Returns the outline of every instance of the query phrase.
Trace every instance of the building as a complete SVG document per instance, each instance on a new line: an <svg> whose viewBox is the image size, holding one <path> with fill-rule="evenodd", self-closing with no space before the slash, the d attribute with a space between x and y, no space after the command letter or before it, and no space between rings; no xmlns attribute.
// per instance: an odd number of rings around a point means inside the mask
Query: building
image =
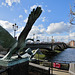
<svg viewBox="0 0 75 75"><path fill-rule="evenodd" d="M75 41L73 40L72 39L69 43L70 46L75 46Z"/></svg>

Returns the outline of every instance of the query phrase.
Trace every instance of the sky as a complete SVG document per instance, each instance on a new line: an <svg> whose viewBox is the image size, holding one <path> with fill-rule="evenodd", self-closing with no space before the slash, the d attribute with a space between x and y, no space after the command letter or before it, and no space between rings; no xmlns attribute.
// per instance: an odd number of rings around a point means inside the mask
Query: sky
<svg viewBox="0 0 75 75"><path fill-rule="evenodd" d="M70 20L70 4L73 7L75 3L74 3L75 1L73 0L65 0L67 1L63 0L0 0L0 25L4 28L13 36L14 36L14 31L12 25L16 23L18 27L17 32L16 30L16 34L17 38L25 26L27 22L28 18L29 15L34 8L36 9L37 7L38 6L42 8L42 13L38 19L37 19L32 28L27 38L32 38L34 37L35 39L35 41L39 39L42 43L43 41L46 42L50 42L52 38L52 35L56 43L57 42L69 42L71 40L75 40L75 26L70 24L69 22ZM36 35L33 36L33 34L34 34Z"/></svg>

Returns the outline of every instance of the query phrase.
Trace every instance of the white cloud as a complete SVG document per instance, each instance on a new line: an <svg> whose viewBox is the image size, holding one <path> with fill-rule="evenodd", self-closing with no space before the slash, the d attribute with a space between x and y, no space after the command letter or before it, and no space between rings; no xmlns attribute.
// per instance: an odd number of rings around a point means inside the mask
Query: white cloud
<svg viewBox="0 0 75 75"><path fill-rule="evenodd" d="M69 35L69 41L74 40L75 42L75 32L71 33Z"/></svg>
<svg viewBox="0 0 75 75"><path fill-rule="evenodd" d="M35 34L35 36L34 37L36 42L38 36L38 40L40 40L42 42L51 42L52 36L51 36L44 34ZM58 36L55 36L53 37L56 43L57 42L67 42L65 43L69 42L69 40L68 35L60 36L62 35ZM30 35L28 35L28 38L33 38L33 35L34 33Z"/></svg>
<svg viewBox="0 0 75 75"><path fill-rule="evenodd" d="M46 32L45 28L44 28L40 30L41 33L45 33Z"/></svg>
<svg viewBox="0 0 75 75"><path fill-rule="evenodd" d="M24 21L26 24L28 20L28 19L27 17Z"/></svg>
<svg viewBox="0 0 75 75"><path fill-rule="evenodd" d="M13 6L11 5L15 2L16 3L20 3L20 0L5 0L5 1L9 6Z"/></svg>
<svg viewBox="0 0 75 75"><path fill-rule="evenodd" d="M75 40L75 32L73 32L69 34L69 39L71 40Z"/></svg>
<svg viewBox="0 0 75 75"><path fill-rule="evenodd" d="M71 33L70 32L70 36L75 36L75 32Z"/></svg>
<svg viewBox="0 0 75 75"><path fill-rule="evenodd" d="M30 10L32 10L38 6L36 5L34 5L30 7Z"/></svg>
<svg viewBox="0 0 75 75"><path fill-rule="evenodd" d="M69 36L67 35L62 35L64 36L59 35L57 36L53 36L53 37L56 43L57 42L67 42L65 43L69 42Z"/></svg>
<svg viewBox="0 0 75 75"><path fill-rule="evenodd" d="M12 34L13 29L12 25L14 24L7 21L0 20L0 25L4 28L11 34Z"/></svg>
<svg viewBox="0 0 75 75"><path fill-rule="evenodd" d="M2 2L2 5L6 6L6 3Z"/></svg>
<svg viewBox="0 0 75 75"><path fill-rule="evenodd" d="M18 28L16 36L18 37L24 28L23 26L19 28Z"/></svg>
<svg viewBox="0 0 75 75"><path fill-rule="evenodd" d="M37 40L36 36L37 37L38 35L38 39L42 41L47 42L48 39L50 43L51 41L51 37L52 39L51 35L47 35L46 32L46 30L42 24L41 24L37 26L33 26L28 36L29 38L33 38L33 34L35 34L35 40ZM49 34L54 33L61 33L69 31L67 30L69 25L68 26L68 22L67 24L63 22L59 22L61 23L55 23L49 24L53 26L50 27L49 25L47 30ZM71 35L66 35L60 36L62 35L58 36L59 35L55 36L54 37L55 41L58 42L68 42L70 38L71 39L75 39L75 32L71 33L69 34ZM11 23L8 21L6 21L0 20L0 25L4 28L10 33L13 35L14 34L13 31L13 26L12 28L13 23ZM24 26L20 26L22 27L19 27L16 33L17 38L18 37L23 29L24 29ZM48 30L49 28L49 32ZM54 28L53 29L53 27L54 27Z"/></svg>
<svg viewBox="0 0 75 75"><path fill-rule="evenodd" d="M27 38L33 38L33 34L35 34L35 36L34 37L36 42L38 36L38 40L41 40L41 42L44 37L43 34L47 31L43 28L44 29L39 29L41 28L37 26L33 26ZM45 37L46 39L46 36Z"/></svg>
<svg viewBox="0 0 75 75"><path fill-rule="evenodd" d="M30 32L29 33L28 37L26 38L33 38L33 34L35 34L35 39L37 35L38 37L39 35L39 38L43 39L41 38L44 33L46 32L45 28L42 27L42 28L38 26L33 26ZM18 37L23 29L24 29L24 26L18 28L16 36ZM46 38L46 37L45 36L45 38Z"/></svg>
<svg viewBox="0 0 75 75"><path fill-rule="evenodd" d="M13 29L12 28L13 23L11 23L7 21L0 20L0 25L6 29L9 30Z"/></svg>
<svg viewBox="0 0 75 75"><path fill-rule="evenodd" d="M26 14L29 12L25 9L26 10L24 10Z"/></svg>
<svg viewBox="0 0 75 75"><path fill-rule="evenodd" d="M41 29L45 27L41 24L37 26L41 28Z"/></svg>
<svg viewBox="0 0 75 75"><path fill-rule="evenodd" d="M42 8L42 5L34 5L30 7L30 10L32 10L36 8L37 7L41 7L44 12L43 6Z"/></svg>
<svg viewBox="0 0 75 75"><path fill-rule="evenodd" d="M19 18L23 18L23 15L19 15Z"/></svg>
<svg viewBox="0 0 75 75"><path fill-rule="evenodd" d="M48 10L48 12L51 12L51 10Z"/></svg>
<svg viewBox="0 0 75 75"><path fill-rule="evenodd" d="M57 29L53 30L54 28L51 27L52 30L51 31L49 30L50 32L47 33L52 34L52 35L49 35L46 33L46 30L43 25L41 24L37 26L33 26L28 36L29 38L33 38L33 34L35 34L35 41L37 36L38 36L38 39L45 42L51 42L51 40L53 35L52 32L53 33L53 31L55 31L54 33L65 33L65 32L68 32L68 27L69 27L69 24L68 23L67 24L63 22L60 22L60 23L55 23L53 26L55 25L55 27ZM64 35L62 34L62 36L61 35L54 35L54 40L55 40L55 42L69 42L69 35ZM71 37L72 39L73 37ZM63 26L62 25L63 25ZM48 30L48 29L47 30ZM53 30L53 31L52 30ZM49 40L49 41L48 41Z"/></svg>
<svg viewBox="0 0 75 75"><path fill-rule="evenodd" d="M13 23L8 22L10 21L6 21L0 20L0 25L4 28L13 36L14 34L13 25L12 27ZM25 27L22 26L20 27L19 27L16 33L17 38L18 37L23 29Z"/></svg>
<svg viewBox="0 0 75 75"><path fill-rule="evenodd" d="M70 24L68 23L61 22L57 23L51 23L47 28L47 33L50 34L58 33L59 34L60 33L69 32L69 28Z"/></svg>
<svg viewBox="0 0 75 75"><path fill-rule="evenodd" d="M33 26L29 34L30 37L32 34L38 35L42 35L46 32L45 28L42 27L42 28L38 26Z"/></svg>
<svg viewBox="0 0 75 75"><path fill-rule="evenodd" d="M42 17L42 22L45 22L46 18L47 17Z"/></svg>

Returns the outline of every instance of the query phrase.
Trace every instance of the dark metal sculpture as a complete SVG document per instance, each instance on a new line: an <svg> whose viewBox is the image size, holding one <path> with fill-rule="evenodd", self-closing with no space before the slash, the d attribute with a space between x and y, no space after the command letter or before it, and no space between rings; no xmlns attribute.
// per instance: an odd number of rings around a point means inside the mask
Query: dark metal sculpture
<svg viewBox="0 0 75 75"><path fill-rule="evenodd" d="M28 34L30 31L33 25L42 12L41 7L36 7L38 8L34 9L33 10L30 15L29 14L28 20L25 27L21 33L19 37L17 42L11 47L9 51L2 59L9 59L13 56L12 55L17 53L17 54L22 50L24 50L22 49L26 46L26 42L29 40L33 40L31 39L26 39Z"/></svg>

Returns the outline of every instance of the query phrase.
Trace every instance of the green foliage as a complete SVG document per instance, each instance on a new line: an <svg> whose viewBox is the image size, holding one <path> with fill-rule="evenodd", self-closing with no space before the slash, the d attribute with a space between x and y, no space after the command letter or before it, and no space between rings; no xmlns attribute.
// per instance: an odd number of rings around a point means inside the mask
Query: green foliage
<svg viewBox="0 0 75 75"><path fill-rule="evenodd" d="M57 53L60 53L62 51L57 50L53 50Z"/></svg>
<svg viewBox="0 0 75 75"><path fill-rule="evenodd" d="M45 57L45 55L43 54L37 54L39 53L35 54L34 58L35 57L36 59L40 58L38 59L44 59Z"/></svg>

